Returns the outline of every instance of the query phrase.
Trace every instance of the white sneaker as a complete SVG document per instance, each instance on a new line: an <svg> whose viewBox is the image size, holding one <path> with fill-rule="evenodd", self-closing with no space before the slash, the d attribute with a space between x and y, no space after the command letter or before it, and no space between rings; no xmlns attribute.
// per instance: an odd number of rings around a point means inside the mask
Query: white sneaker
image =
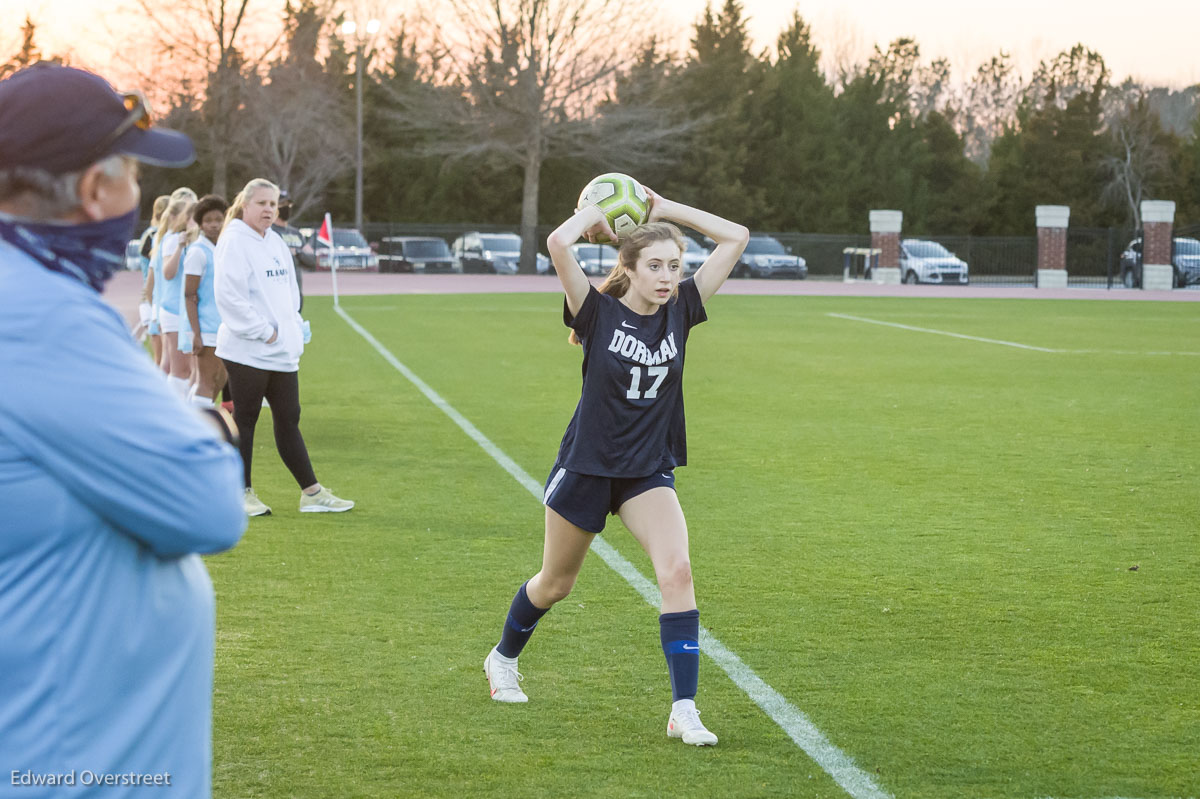
<svg viewBox="0 0 1200 799"><path fill-rule="evenodd" d="M253 488L247 487L244 491L243 505L245 513L249 516L262 516L271 514L271 509L256 496Z"/></svg>
<svg viewBox="0 0 1200 799"><path fill-rule="evenodd" d="M489 683L491 698L496 701L511 703L524 703L529 701L519 684L524 678L517 670L517 660L512 658L511 663L505 663L505 659L494 648L484 660L483 669Z"/></svg>
<svg viewBox="0 0 1200 799"><path fill-rule="evenodd" d="M708 730L699 719L699 712L691 700L681 700L673 705L668 724L667 731L668 736L674 738L682 738L684 744L699 746L707 746L716 745L718 741L717 736Z"/></svg>
<svg viewBox="0 0 1200 799"><path fill-rule="evenodd" d="M343 512L352 509L356 503L338 498L327 487L322 487L316 494L309 495L302 492L299 508L300 512Z"/></svg>

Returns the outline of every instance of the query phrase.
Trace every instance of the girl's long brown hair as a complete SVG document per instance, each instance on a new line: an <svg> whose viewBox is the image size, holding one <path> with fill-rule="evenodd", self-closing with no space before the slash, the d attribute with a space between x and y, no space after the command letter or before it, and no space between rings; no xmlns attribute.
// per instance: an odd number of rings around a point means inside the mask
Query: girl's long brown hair
<svg viewBox="0 0 1200 799"><path fill-rule="evenodd" d="M630 286L630 274L635 270L639 256L646 247L660 241L668 240L673 241L682 253L685 249L683 234L675 225L665 222L645 223L638 227L625 239L621 242L618 253L618 260L597 290L601 293L620 298L626 294ZM567 338L572 345L582 345L580 340L573 329Z"/></svg>

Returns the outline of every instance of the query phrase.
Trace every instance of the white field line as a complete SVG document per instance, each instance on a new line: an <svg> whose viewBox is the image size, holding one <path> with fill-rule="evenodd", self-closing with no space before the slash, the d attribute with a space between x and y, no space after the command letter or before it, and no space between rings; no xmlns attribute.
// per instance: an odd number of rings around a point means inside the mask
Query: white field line
<svg viewBox="0 0 1200 799"><path fill-rule="evenodd" d="M857 767L851 758L830 742L806 715L765 682L734 653L702 627L700 631L702 650L814 761L824 770L854 799L892 799L891 795L883 791L869 774ZM417 375L394 356L340 306L335 306L335 311L385 359L436 406L445 413L472 439L540 502L544 488ZM611 568L620 575L656 610L662 603L658 588L598 534L590 547Z"/></svg>
<svg viewBox="0 0 1200 799"><path fill-rule="evenodd" d="M1084 349L1080 350L1047 348L1023 344L1016 342L980 337L940 330L914 326L844 314L829 312L827 316L901 329L910 331L927 333L1041 352L1059 354L1100 354L1146 356L1157 355L1200 356L1200 352L1178 351L1139 351Z"/></svg>

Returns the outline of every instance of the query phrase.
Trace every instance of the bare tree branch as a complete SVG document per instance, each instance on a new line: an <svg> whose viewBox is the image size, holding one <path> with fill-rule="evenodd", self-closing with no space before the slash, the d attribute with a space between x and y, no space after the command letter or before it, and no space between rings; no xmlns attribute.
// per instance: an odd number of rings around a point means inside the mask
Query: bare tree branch
<svg viewBox="0 0 1200 799"><path fill-rule="evenodd" d="M1108 177L1104 192L1106 199L1124 204L1135 227L1141 228L1141 202L1152 194L1153 184L1164 176L1169 166L1169 155L1163 142L1163 130L1158 116L1149 103L1149 90L1127 80L1123 85L1112 90L1117 102L1111 103L1107 116L1108 132L1114 142L1114 154L1105 158L1104 167Z"/></svg>
<svg viewBox="0 0 1200 799"><path fill-rule="evenodd" d="M649 37L653 15L618 18L605 0L441 0L422 14L419 24L428 38L433 79L393 94L395 123L424 143L421 154L457 158L486 158L521 167L524 174L521 220L522 271L533 271L541 166L550 154L570 154L601 160L618 154L622 161L656 160L683 123L671 124L643 109L624 115L622 105L599 110L609 98L619 71L635 61L636 48Z"/></svg>

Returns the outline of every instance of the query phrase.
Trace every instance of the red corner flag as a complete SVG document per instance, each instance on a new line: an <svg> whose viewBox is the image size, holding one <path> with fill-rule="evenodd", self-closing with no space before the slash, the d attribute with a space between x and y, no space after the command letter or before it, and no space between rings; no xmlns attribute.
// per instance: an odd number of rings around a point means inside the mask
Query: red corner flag
<svg viewBox="0 0 1200 799"><path fill-rule="evenodd" d="M332 247L332 227L330 214L326 213L323 221L317 235L317 241Z"/></svg>

